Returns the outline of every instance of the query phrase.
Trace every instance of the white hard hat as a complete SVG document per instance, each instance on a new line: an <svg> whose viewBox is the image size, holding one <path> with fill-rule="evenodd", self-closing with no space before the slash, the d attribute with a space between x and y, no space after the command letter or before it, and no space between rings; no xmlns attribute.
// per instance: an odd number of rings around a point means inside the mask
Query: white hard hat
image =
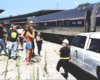
<svg viewBox="0 0 100 80"><path fill-rule="evenodd" d="M69 41L66 39L65 39L61 42L68 44L69 44Z"/></svg>

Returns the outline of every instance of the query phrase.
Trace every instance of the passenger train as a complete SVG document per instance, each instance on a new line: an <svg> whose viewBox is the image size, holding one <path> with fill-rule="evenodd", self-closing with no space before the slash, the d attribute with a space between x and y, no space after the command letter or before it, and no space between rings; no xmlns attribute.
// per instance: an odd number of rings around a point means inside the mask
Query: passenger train
<svg viewBox="0 0 100 80"><path fill-rule="evenodd" d="M70 38L68 37L73 36L75 36L80 33L87 32L93 32L98 31L96 32L100 31L100 3L94 3L96 4L91 4L87 6L83 7L81 7L69 10L66 10L54 13L41 16L35 17L31 19L34 23L34 27L37 29L35 30L43 33L47 33L47 34L46 38L47 37L50 39L55 38L53 39L58 39L63 40L63 38L68 38L70 41L71 42Z"/></svg>
<svg viewBox="0 0 100 80"><path fill-rule="evenodd" d="M57 12L44 15L35 17L34 16L31 18L27 17L21 18L10 19L1 21L2 24L2 22L4 23L6 27L10 27L10 25L11 23L16 24L22 25L22 26L26 24L30 21L33 21L34 23L34 27L36 30L36 32L40 32L46 35L43 37L47 38L46 37L50 39L54 38L54 40L59 40L57 39L61 40L65 38L67 38L71 36L75 36L80 33L87 32L96 32L100 31L100 3L94 3L96 4L91 4L87 6L75 8L76 9L65 10Z"/></svg>
<svg viewBox="0 0 100 80"><path fill-rule="evenodd" d="M49 33L55 34L68 35L75 35L79 33L86 32L96 31L100 31L100 3L95 3L97 4L91 4L87 6L83 7L75 8L76 9L67 10L55 13L50 14L37 17L36 17L32 19L30 19L34 22L35 26L36 29L40 29L42 31L40 32Z"/></svg>

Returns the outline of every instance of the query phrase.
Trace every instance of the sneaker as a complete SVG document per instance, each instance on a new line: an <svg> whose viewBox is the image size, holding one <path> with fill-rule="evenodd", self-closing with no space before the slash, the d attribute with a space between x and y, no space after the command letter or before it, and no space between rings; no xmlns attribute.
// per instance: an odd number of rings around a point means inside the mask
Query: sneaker
<svg viewBox="0 0 100 80"><path fill-rule="evenodd" d="M8 54L8 59L12 59L11 58Z"/></svg>
<svg viewBox="0 0 100 80"><path fill-rule="evenodd" d="M5 56L8 56L8 54L5 54Z"/></svg>
<svg viewBox="0 0 100 80"><path fill-rule="evenodd" d="M16 58L13 58L13 60L16 60Z"/></svg>
<svg viewBox="0 0 100 80"><path fill-rule="evenodd" d="M42 57L41 54L40 57Z"/></svg>

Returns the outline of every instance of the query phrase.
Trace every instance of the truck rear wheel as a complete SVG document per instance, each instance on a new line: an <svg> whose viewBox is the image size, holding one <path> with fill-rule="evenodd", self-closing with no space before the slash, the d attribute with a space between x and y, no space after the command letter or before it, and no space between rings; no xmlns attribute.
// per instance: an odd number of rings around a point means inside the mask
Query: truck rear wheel
<svg viewBox="0 0 100 80"><path fill-rule="evenodd" d="M97 75L99 79L100 80L100 66L98 66L97 69Z"/></svg>

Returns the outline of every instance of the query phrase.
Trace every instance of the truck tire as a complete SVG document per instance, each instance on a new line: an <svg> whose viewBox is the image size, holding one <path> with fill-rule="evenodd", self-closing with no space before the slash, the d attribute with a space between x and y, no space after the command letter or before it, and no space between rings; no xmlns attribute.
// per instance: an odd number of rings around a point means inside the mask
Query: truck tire
<svg viewBox="0 0 100 80"><path fill-rule="evenodd" d="M100 80L100 66L98 66L97 69L97 75L99 79Z"/></svg>

